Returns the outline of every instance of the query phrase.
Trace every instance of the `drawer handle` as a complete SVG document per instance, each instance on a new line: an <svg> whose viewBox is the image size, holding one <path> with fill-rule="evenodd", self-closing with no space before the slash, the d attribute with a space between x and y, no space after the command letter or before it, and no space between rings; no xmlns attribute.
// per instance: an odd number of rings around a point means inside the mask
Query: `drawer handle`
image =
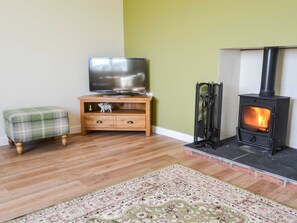
<svg viewBox="0 0 297 223"><path fill-rule="evenodd" d="M95 123L100 124L102 124L104 122L100 120L96 120L98 121Z"/></svg>
<svg viewBox="0 0 297 223"><path fill-rule="evenodd" d="M127 124L133 124L135 122L131 121L128 121Z"/></svg>

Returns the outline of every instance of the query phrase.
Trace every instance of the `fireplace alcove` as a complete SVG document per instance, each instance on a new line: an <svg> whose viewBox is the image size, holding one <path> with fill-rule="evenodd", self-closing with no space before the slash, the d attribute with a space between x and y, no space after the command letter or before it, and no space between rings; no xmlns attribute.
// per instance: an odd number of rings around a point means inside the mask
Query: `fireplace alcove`
<svg viewBox="0 0 297 223"><path fill-rule="evenodd" d="M259 94L240 94L238 119L237 138L238 145L248 145L260 148L271 150L271 155L275 154L276 150L286 149L286 139L288 116L290 97L278 96L275 95L275 83L277 74L279 47L265 47L263 50L263 57L260 88L259 90Z"/></svg>
<svg viewBox="0 0 297 223"><path fill-rule="evenodd" d="M224 83L222 118L221 133L222 139L228 138L236 135L236 127L238 127L239 99L238 95L258 93L260 88L262 74L263 56L263 48L254 48L252 49L224 49L219 51L218 80ZM297 110L297 93L296 89L297 83L297 63L297 48L280 48L278 58L278 66L276 71L275 90L275 95L287 96L291 97L289 109L286 142L286 146L297 148L297 123Z"/></svg>
<svg viewBox="0 0 297 223"><path fill-rule="evenodd" d="M297 148L297 138L293 136L297 135L297 104L296 106L297 93L296 89L297 83L297 79L296 75L297 69L297 47L283 47L280 50L275 89L277 95L283 95L292 97L288 103L288 97L284 97L280 100L276 98L270 101L261 102L255 106L253 100L258 100L257 95L249 94L259 92L261 77L263 54L263 48L241 49L224 49L219 51L219 62L218 81L224 82L221 134L221 146L215 150L211 150L208 148L195 149L190 143L186 147L186 151L192 154L205 155L214 159L229 163L230 167L235 166L240 166L259 173L265 173L270 176L283 180L284 184L291 183L297 185ZM272 143L275 148L275 143L268 140L271 126L275 126L275 105L277 99L278 101L277 110L281 110L283 106L289 106L286 127L282 127L281 132L285 132L283 129L287 128L287 137L280 136L278 147L288 146L286 149L271 156L276 150L271 151L269 147ZM270 113L270 118L268 121L268 128L264 126L257 128L247 120L240 120L238 113L247 113L251 112L252 107L256 107L268 109ZM238 147L237 127L242 127L241 135L246 130L253 134L251 136L240 138L246 142L242 145ZM265 146L262 148L251 146L247 143L251 140L259 140L259 136L264 136ZM239 100L247 101L246 107L239 108ZM238 95L249 95L252 97L243 97L244 99L239 99ZM280 125L285 121L279 121Z"/></svg>

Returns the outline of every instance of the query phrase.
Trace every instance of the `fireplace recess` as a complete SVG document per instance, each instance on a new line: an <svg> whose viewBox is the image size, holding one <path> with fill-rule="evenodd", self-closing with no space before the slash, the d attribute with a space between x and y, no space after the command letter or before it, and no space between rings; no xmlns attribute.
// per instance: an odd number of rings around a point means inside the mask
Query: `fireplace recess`
<svg viewBox="0 0 297 223"><path fill-rule="evenodd" d="M272 155L278 150L285 148L288 117L290 97L279 96L275 96L275 90L274 92L276 73L278 52L279 48L275 47L266 47L264 50L262 74L260 94L244 94L240 95L239 114L237 132L237 137L238 145L248 145L265 149L270 150Z"/></svg>

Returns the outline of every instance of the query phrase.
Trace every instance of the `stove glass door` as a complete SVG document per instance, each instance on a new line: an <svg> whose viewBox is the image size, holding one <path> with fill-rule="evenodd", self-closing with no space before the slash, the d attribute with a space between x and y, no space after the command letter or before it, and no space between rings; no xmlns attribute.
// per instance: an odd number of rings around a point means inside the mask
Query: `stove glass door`
<svg viewBox="0 0 297 223"><path fill-rule="evenodd" d="M242 109L242 117L241 119L242 123L242 127L246 129L251 131L262 132L267 133L269 130L270 119L271 115L271 111L270 109L254 106L243 106Z"/></svg>

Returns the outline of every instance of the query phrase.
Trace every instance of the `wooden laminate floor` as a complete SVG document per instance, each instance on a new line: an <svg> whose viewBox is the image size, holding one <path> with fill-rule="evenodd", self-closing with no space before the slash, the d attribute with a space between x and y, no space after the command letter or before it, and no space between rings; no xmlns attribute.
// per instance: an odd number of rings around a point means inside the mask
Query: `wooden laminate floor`
<svg viewBox="0 0 297 223"><path fill-rule="evenodd" d="M297 189L282 186L250 175L246 173L230 169L226 166L204 158L195 157L185 154L183 147L185 143L171 138L154 134L150 137L145 137L144 133L138 132L94 132L86 136L74 135L69 136L69 143L67 147L62 146L59 139L46 141L36 144L24 145L24 155L17 155L15 149L11 149L7 146L0 147L0 222L59 203L99 189L149 172L175 163L179 163L195 169L203 173L213 176L222 180L297 209Z"/></svg>

